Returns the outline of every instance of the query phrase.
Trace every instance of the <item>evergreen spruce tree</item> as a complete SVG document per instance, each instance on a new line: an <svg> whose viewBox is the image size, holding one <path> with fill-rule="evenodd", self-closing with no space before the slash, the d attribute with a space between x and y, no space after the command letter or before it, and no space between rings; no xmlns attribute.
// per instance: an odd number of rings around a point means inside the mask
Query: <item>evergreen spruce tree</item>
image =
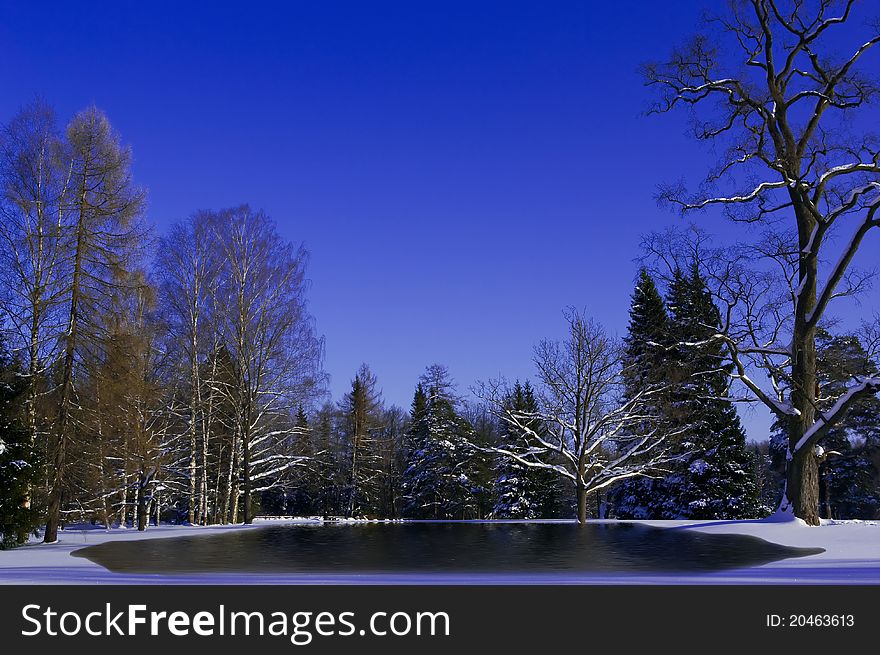
<svg viewBox="0 0 880 655"><path fill-rule="evenodd" d="M873 519L880 516L880 472L877 467L880 462L880 398L868 395L854 405L841 423L832 427L823 442L823 452L820 458L820 516L824 518ZM817 337L817 367L820 384L820 409L826 410L831 401L822 399L840 396L854 378L877 375L877 364L869 359L858 338L850 335L832 336L821 329Z"/></svg>
<svg viewBox="0 0 880 655"><path fill-rule="evenodd" d="M648 387L667 382L669 373L668 359L669 335L670 330L668 313L663 299L652 277L645 269L641 269L631 300L629 315L628 333L625 338L624 382L626 398L631 398ZM661 513L663 499L666 494L661 488L663 484L659 478L636 477L618 484L609 494L608 501L613 515L619 518L658 518ZM655 418L645 421L641 429L646 434L656 430L668 429L663 418L668 414L668 396L658 393L650 409Z"/></svg>
<svg viewBox="0 0 880 655"><path fill-rule="evenodd" d="M500 436L500 427L496 418L486 406L478 403L465 404L463 418L467 421L472 439L469 458L464 464L465 475L470 482L473 499L472 518L479 519L490 518L497 501L496 472L496 458L486 450L498 445Z"/></svg>
<svg viewBox="0 0 880 655"><path fill-rule="evenodd" d="M559 485L557 484L558 476L545 469L529 467L510 457L498 456L496 467L497 476L495 481L496 501L491 514L493 518L508 519L527 519L548 518L557 515ZM517 380L507 399L508 409L519 414L527 415L538 413L538 406L530 383L521 384ZM500 447L515 447L526 442L527 437L508 426L503 426L500 442ZM540 433L541 427L539 421L535 420L528 424L529 428Z"/></svg>
<svg viewBox="0 0 880 655"><path fill-rule="evenodd" d="M457 412L453 387L445 367L433 365L423 375L414 397L411 427L408 437L410 448L408 463L403 475L404 515L409 518L428 519L454 519L473 518L478 514L477 501L478 485L471 478L468 464L474 453L472 445L472 428Z"/></svg>
<svg viewBox="0 0 880 655"><path fill-rule="evenodd" d="M21 418L21 405L25 399L24 377L3 350L4 345L0 342L0 550L23 544L37 528L42 517L29 503L31 489L38 484L40 468L38 453Z"/></svg>
<svg viewBox="0 0 880 655"><path fill-rule="evenodd" d="M749 448L751 455L754 474L758 491L759 507L759 514L765 516L771 514L778 505L781 495L781 481L774 470L769 442L759 442L750 444Z"/></svg>
<svg viewBox="0 0 880 655"><path fill-rule="evenodd" d="M382 481L378 516L385 518L395 519L400 517L401 478L406 465L406 430L409 418L406 412L398 407L393 406L383 411L383 429L379 440L381 459Z"/></svg>
<svg viewBox="0 0 880 655"><path fill-rule="evenodd" d="M719 519L754 518L762 513L752 457L746 448L745 434L734 406L728 399L729 369L722 344L711 337L721 329L721 316L697 267L693 266L688 275L677 273L670 288L668 305L672 314L671 331L674 363L672 417L680 432L677 442L681 453L674 472L665 479L664 518Z"/></svg>

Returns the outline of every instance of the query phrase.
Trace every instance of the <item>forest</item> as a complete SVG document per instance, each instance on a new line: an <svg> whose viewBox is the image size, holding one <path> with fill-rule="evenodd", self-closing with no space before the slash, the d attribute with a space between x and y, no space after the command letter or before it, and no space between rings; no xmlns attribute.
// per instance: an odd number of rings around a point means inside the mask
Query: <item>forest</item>
<svg viewBox="0 0 880 655"><path fill-rule="evenodd" d="M644 518L740 519L767 516L783 499L790 429L780 417L766 442L747 442L733 382L749 383L730 337L730 307L721 303L736 255L709 246L705 233L682 230L647 237L632 293L628 332L619 339L574 304L560 313L560 339L543 339L532 351L533 377L527 381L487 380L463 391L443 364L431 364L414 384L411 407L387 406L377 379L366 363L355 372L343 398L330 399L322 363L325 344L309 311L308 251L282 238L274 218L248 205L192 212L159 235L146 218L146 192L131 176L132 152L101 110L91 106L62 122L46 102L34 101L4 124L0 138L0 396L0 533L4 547L17 545L38 531L51 543L65 524L85 522L140 529L162 522L197 524L251 523L259 515L437 519ZM819 474L819 512L824 517L877 518L880 511L880 398L868 393L847 405L845 417L829 428L816 455ZM816 329L817 411L831 408L856 379L877 379L877 333L836 331L831 324Z"/></svg>

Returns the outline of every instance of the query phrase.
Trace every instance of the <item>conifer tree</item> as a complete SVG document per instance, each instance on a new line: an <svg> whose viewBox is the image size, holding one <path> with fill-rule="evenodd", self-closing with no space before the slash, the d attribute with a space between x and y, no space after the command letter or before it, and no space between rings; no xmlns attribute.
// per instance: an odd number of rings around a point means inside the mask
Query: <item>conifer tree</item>
<svg viewBox="0 0 880 655"><path fill-rule="evenodd" d="M640 271L630 304L628 332L625 338L625 361L624 376L627 386L627 395L632 396L639 392L644 386L664 381L667 373L666 364L669 341L669 319L665 303L651 275L643 267Z"/></svg>
<svg viewBox="0 0 880 655"><path fill-rule="evenodd" d="M496 467L497 477L495 482L496 498L492 513L493 518L529 519L546 518L555 515L558 491L557 476L548 470L529 467L510 457L498 457ZM523 384L517 381L507 399L506 404L509 410L525 416L538 414L539 409L531 384L527 381ZM515 449L519 445L526 443L527 436L506 423L501 438L501 446L508 449ZM536 431L541 431L540 420L526 421L530 428Z"/></svg>
<svg viewBox="0 0 880 655"><path fill-rule="evenodd" d="M668 365L670 330L669 319L665 303L651 275L643 268L639 273L630 304L628 331L625 338L624 375L626 397L631 398L650 385L661 384L668 381L669 369ZM610 492L608 499L614 515L620 518L655 518L662 512L662 500L666 494L659 488L663 482L654 477L641 476L623 481ZM656 394L651 413L654 417L668 416L668 394ZM657 418L653 418L639 428L646 434L657 428Z"/></svg>
<svg viewBox="0 0 880 655"><path fill-rule="evenodd" d="M820 452L820 516L824 518L873 519L880 515L880 472L877 467L880 462L880 397L866 396L854 404L841 423L830 429ZM829 402L826 398L838 396L856 378L877 375L877 364L870 360L858 338L851 335L833 336L821 329L817 337L818 362L817 370L820 383L819 408L827 411Z"/></svg>
<svg viewBox="0 0 880 655"><path fill-rule="evenodd" d="M24 543L37 527L41 517L36 509L29 502L30 488L38 483L40 468L37 450L31 443L25 423L21 419L21 411L25 398L24 377L4 353L0 342L0 550Z"/></svg>
<svg viewBox="0 0 880 655"><path fill-rule="evenodd" d="M64 321L66 325L59 365L59 381L56 391L58 412L48 450L50 475L46 526L44 537L46 543L55 543L61 519L61 500L66 488L67 453L75 428L79 403L75 392L82 373L80 363L83 348L94 344L101 331L94 321L102 315L101 308L117 287L116 273L128 265L132 250L140 239L139 219L144 206L145 193L133 184L131 173L131 150L121 145L119 137L103 113L93 106L78 113L67 126L65 146L65 166L69 166L75 196L60 228L66 243L65 264L69 269L66 287L60 293L66 306Z"/></svg>
<svg viewBox="0 0 880 655"><path fill-rule="evenodd" d="M316 514L315 500L318 495L317 467L315 461L312 428L304 409L301 404L297 409L292 429L288 437L285 449L288 454L300 459L301 464L288 470L288 479L282 484L261 494L261 508L265 513L272 514L302 516Z"/></svg>
<svg viewBox="0 0 880 655"><path fill-rule="evenodd" d="M340 514L343 510L341 501L344 483L341 479L339 450L334 439L334 424L337 411L333 404L327 403L318 410L313 420L313 431L316 482L318 491L314 500L315 512L326 518L332 515Z"/></svg>
<svg viewBox="0 0 880 655"><path fill-rule="evenodd" d="M674 378L672 416L681 433L679 440L680 456L675 472L665 479L667 495L663 518L722 519L754 518L761 512L752 458L746 447L745 434L734 405L728 400L729 370L722 343L710 338L722 328L720 314L697 267L693 266L687 275L677 272L670 287L668 305L672 314L671 327Z"/></svg>
<svg viewBox="0 0 880 655"><path fill-rule="evenodd" d="M410 452L408 465L403 475L404 513L408 518L435 519L450 519L473 518L476 513L476 498L477 486L468 474L468 463L474 452L472 441L472 427L457 413L456 406L458 401L453 392L453 385L444 366L435 365L430 367L422 377L413 402L413 418L409 436Z"/></svg>
<svg viewBox="0 0 880 655"><path fill-rule="evenodd" d="M351 390L344 399L342 405L346 443L346 454L348 481L348 496L346 516L354 516L367 514L375 515L380 502L382 479L380 444L383 416L380 394L376 388L376 378L366 365L362 365L352 381Z"/></svg>

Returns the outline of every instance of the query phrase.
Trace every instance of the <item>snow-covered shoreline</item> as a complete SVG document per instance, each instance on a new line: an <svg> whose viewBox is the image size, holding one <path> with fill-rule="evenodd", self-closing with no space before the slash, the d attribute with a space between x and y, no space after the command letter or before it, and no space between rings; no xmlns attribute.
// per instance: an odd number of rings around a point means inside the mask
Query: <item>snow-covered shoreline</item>
<svg viewBox="0 0 880 655"><path fill-rule="evenodd" d="M880 521L825 521L821 527L809 527L797 521L641 521L637 523L669 529L752 535L785 546L825 549L819 554L783 560L760 566L711 573L691 574L584 574L537 575L525 573L514 575L484 574L412 574L276 575L232 573L228 574L154 575L113 573L85 558L72 556L73 552L83 547L106 542L216 534L232 530L252 530L282 521L258 521L252 526L156 526L144 532L128 529L68 529L60 533L58 543L47 545L34 543L9 551L0 551L0 584L289 584L293 583L326 584L520 584L541 583L564 584L880 584ZM285 523L314 522L308 519L288 519Z"/></svg>

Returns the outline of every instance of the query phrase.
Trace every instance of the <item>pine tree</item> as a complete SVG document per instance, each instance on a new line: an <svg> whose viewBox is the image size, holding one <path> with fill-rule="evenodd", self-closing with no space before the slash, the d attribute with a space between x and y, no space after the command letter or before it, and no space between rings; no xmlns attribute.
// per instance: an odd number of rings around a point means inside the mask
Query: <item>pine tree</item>
<svg viewBox="0 0 880 655"><path fill-rule="evenodd" d="M20 416L25 398L26 389L22 383L23 377L18 369L3 352L0 342L0 550L23 544L36 529L41 518L37 511L29 502L31 488L37 485L40 475L40 464L37 451Z"/></svg>
<svg viewBox="0 0 880 655"><path fill-rule="evenodd" d="M312 431L312 427L304 408L300 405L297 409L292 429L288 437L285 449L288 454L302 459L297 465L290 468L288 478L285 483L261 493L261 507L264 512L270 514L305 516L316 514L315 499L318 494L318 483Z"/></svg>
<svg viewBox="0 0 880 655"><path fill-rule="evenodd" d="M631 300L628 330L625 340L625 358L624 363L625 397L631 398L650 386L668 382L669 368L670 323L665 303L652 277L645 269L641 269ZM612 513L619 518L657 518L662 512L663 498L667 495L662 488L662 480L651 477L636 477L618 484L609 494L608 501L612 508ZM668 395L658 394L652 404L651 414L655 417L645 422L640 429L646 434L656 430L670 429L665 425L659 425L660 418L668 415Z"/></svg>
<svg viewBox="0 0 880 655"><path fill-rule="evenodd" d="M781 479L774 470L769 440L768 442L755 442L750 444L749 448L751 455L754 474L758 491L759 507L759 515L767 515L771 514L774 508L778 507L781 494Z"/></svg>
<svg viewBox="0 0 880 655"><path fill-rule="evenodd" d="M463 417L470 429L473 448L469 448L469 457L463 466L466 476L470 480L473 499L473 518L480 519L490 518L497 501L496 475L496 460L487 450L497 445L499 438L499 426L496 418L484 403L466 403L463 408Z"/></svg>
<svg viewBox="0 0 880 655"><path fill-rule="evenodd" d="M734 406L728 399L729 367L726 361L723 345L711 337L721 330L721 316L697 267L693 266L688 275L677 274L671 286L668 303L672 314L672 335L674 343L675 378L673 416L681 431L681 458L676 467L677 471L665 480L671 494L665 518L730 519L753 518L761 512L752 458L746 447L745 434Z"/></svg>
<svg viewBox="0 0 880 655"><path fill-rule="evenodd" d="M558 477L548 470L526 466L511 457L498 457L496 467L497 477L495 483L497 497L492 512L493 518L526 519L547 518L556 515L559 489L557 482ZM530 383L521 384L517 380L506 401L509 410L524 415L537 414L538 406ZM526 435L516 432L512 427L505 427L501 435L500 447L512 448L519 444L526 443ZM528 423L528 427L540 433L541 427L539 421L535 420Z"/></svg>
<svg viewBox="0 0 880 655"><path fill-rule="evenodd" d="M326 518L343 512L342 493L346 483L341 479L340 452L334 437L334 424L338 412L332 404L327 403L314 415L312 431L316 463L314 467L317 487L317 491L313 501L316 513Z"/></svg>
<svg viewBox="0 0 880 655"><path fill-rule="evenodd" d="M453 392L453 385L444 366L433 365L423 375L414 397L411 428L408 438L410 449L408 465L403 475L404 515L410 518L431 519L452 519L473 518L476 513L476 500L477 486L468 474L468 463L473 454L472 429L456 410L457 399Z"/></svg>
<svg viewBox="0 0 880 655"><path fill-rule="evenodd" d="M344 399L341 408L343 413L347 452L348 496L346 516L369 515L376 515L380 503L383 473L381 463L380 440L382 431L383 411L380 394L376 388L376 378L366 365L362 365L352 381L351 390Z"/></svg>
<svg viewBox="0 0 880 655"><path fill-rule="evenodd" d="M632 397L648 385L663 382L666 377L667 348L669 344L669 318L665 303L652 277L645 269L641 268L630 306L628 332L625 338L626 365L624 371L627 388L627 396Z"/></svg>
<svg viewBox="0 0 880 655"><path fill-rule="evenodd" d="M409 418L406 412L399 407L393 406L383 411L382 429L378 442L379 448L381 475L380 495L377 514L381 517L395 519L400 517L401 505L401 493L402 475L406 465L406 434Z"/></svg>
<svg viewBox="0 0 880 655"><path fill-rule="evenodd" d="M857 402L850 410L842 422L831 428L823 442L823 453L820 459L820 514L823 518L872 519L880 516L880 472L877 465L880 460L880 398L869 396ZM854 377L877 375L877 364L870 360L858 338L850 335L833 336L821 329L817 335L818 363L817 367L820 383L820 409L825 410L830 403L821 399L840 396Z"/></svg>

